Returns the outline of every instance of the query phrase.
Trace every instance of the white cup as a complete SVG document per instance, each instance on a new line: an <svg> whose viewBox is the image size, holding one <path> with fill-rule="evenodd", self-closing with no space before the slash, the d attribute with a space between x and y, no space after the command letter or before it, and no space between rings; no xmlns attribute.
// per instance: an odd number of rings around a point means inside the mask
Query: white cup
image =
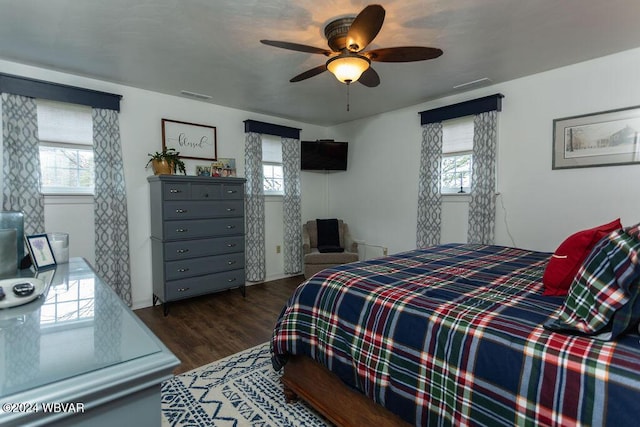
<svg viewBox="0 0 640 427"><path fill-rule="evenodd" d="M55 260L57 264L67 263L69 260L69 235L66 233L56 232L51 233L47 233L47 235Z"/></svg>

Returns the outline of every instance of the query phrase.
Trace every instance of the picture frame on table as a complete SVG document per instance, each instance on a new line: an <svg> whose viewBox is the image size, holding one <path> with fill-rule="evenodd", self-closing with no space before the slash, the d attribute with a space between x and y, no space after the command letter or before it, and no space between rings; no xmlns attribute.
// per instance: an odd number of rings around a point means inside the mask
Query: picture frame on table
<svg viewBox="0 0 640 427"><path fill-rule="evenodd" d="M46 234L33 235L25 236L26 245L28 249L33 266L37 270L42 270L55 267L56 266L56 262L50 243Z"/></svg>
<svg viewBox="0 0 640 427"><path fill-rule="evenodd" d="M217 134L216 127L205 125L166 119L161 119L162 131L162 138L163 150L171 148L175 149L179 154L180 158L207 160L211 161L217 159Z"/></svg>
<svg viewBox="0 0 640 427"><path fill-rule="evenodd" d="M553 120L553 154L552 169L561 169L636 164L640 162L640 106L625 108L557 119Z"/></svg>

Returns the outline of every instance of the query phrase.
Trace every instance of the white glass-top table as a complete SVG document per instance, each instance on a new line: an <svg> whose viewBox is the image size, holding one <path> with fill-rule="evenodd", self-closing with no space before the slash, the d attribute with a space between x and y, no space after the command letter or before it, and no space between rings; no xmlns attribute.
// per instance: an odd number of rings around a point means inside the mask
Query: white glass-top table
<svg viewBox="0 0 640 427"><path fill-rule="evenodd" d="M180 362L96 274L84 259L74 258L70 262L36 274L46 284L44 295L28 304L0 310L0 414L0 425L50 424L71 425L114 425L126 420L137 425L160 426L160 383L171 377L171 372ZM34 275L24 271L22 275Z"/></svg>

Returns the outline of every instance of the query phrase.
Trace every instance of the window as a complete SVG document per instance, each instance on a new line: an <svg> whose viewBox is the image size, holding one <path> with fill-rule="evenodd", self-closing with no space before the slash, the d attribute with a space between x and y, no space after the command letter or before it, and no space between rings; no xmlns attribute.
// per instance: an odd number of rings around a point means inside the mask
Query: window
<svg viewBox="0 0 640 427"><path fill-rule="evenodd" d="M282 146L280 138L268 135L262 135L262 160L264 180L263 185L264 195L284 195L284 182L282 160Z"/></svg>
<svg viewBox="0 0 640 427"><path fill-rule="evenodd" d="M38 99L37 103L38 131L40 143L41 185L41 191L45 194L92 194L94 189L93 129L92 124L91 108L84 106Z"/></svg>
<svg viewBox="0 0 640 427"><path fill-rule="evenodd" d="M443 122L443 153L441 167L441 194L465 194L471 192L472 167L473 157L472 153L473 145L473 136L474 130L473 115Z"/></svg>

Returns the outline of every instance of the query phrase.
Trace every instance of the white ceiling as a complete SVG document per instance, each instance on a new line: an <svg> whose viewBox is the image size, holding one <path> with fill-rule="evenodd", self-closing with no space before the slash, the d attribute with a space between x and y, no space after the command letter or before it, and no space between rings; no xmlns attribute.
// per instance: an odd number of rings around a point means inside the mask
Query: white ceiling
<svg viewBox="0 0 640 427"><path fill-rule="evenodd" d="M350 89L350 111L346 112L347 88L327 72L301 82L289 83L291 77L325 62L325 56L291 51L262 45L260 39L280 40L327 48L323 27L337 17L355 15L371 2L355 0L0 0L0 58L86 76L178 96L182 90L211 95L211 103L323 125L332 125L416 104L451 93L476 88L484 83L453 89L457 85L485 78L497 83L640 46L640 0L392 0L379 2L387 11L382 30L367 49L415 45L441 48L445 53L435 60L411 63L372 63L382 82L373 89L354 83Z"/></svg>

